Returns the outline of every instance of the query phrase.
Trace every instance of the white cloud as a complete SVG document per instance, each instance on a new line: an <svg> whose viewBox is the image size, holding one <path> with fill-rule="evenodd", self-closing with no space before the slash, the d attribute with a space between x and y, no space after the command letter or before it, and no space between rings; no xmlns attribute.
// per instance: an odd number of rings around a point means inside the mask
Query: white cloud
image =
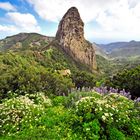
<svg viewBox="0 0 140 140"><path fill-rule="evenodd" d="M58 23L63 16L70 7L75 6L77 7L80 13L81 17L86 24L85 25L85 35L87 39L91 39L91 40L95 38L113 40L111 39L117 40L115 39L128 40L135 39L140 40L140 0L24 0L22 1L27 1L33 8L36 13L43 19L47 21L52 21L58 24ZM18 30L18 31L31 32L40 32L40 28L34 16L28 13L22 14L23 13L13 12L9 12L8 11L7 16L12 23ZM12 10L12 8L8 8L6 9ZM92 26L88 26L88 24L92 24ZM0 8L2 7L0 4ZM9 4L12 6L10 3Z"/></svg>
<svg viewBox="0 0 140 140"><path fill-rule="evenodd" d="M118 0L107 0L109 1L102 0L98 1L100 0L40 0L42 1L36 0L25 0L28 2L33 6L35 11L37 12L40 17L46 20L48 20L52 21L57 22L61 19L64 14L70 7L75 6L78 8L82 18L84 21L85 22L89 22L96 18L97 15L100 11L105 9L109 7L113 2Z"/></svg>
<svg viewBox="0 0 140 140"><path fill-rule="evenodd" d="M37 22L37 21L34 16L28 13L22 14L24 13L14 12L11 12L7 13L7 16L12 23L15 24L16 28L19 28L20 31L29 32L40 32L40 28Z"/></svg>
<svg viewBox="0 0 140 140"><path fill-rule="evenodd" d="M93 21L97 23L94 28L89 27L87 26L85 30L85 34L86 38L93 38L95 37L109 39L123 39L128 40L135 39L135 38L140 40L140 0L40 0L42 1L36 0L25 0L31 4L36 12L42 19L55 22L58 22L69 8L73 6L77 7L79 11L81 16L85 23L92 23Z"/></svg>
<svg viewBox="0 0 140 140"><path fill-rule="evenodd" d="M0 9L2 9L8 11L16 11L16 9L13 5L8 2L0 2Z"/></svg>
<svg viewBox="0 0 140 140"><path fill-rule="evenodd" d="M22 32L39 32L37 33L41 32L41 29L38 24L37 21L34 16L28 13L24 13L23 15L23 13L15 12L8 12L6 15L9 21L9 24L0 24L0 38L5 38L3 37L15 34ZM11 25L10 23L11 21Z"/></svg>
<svg viewBox="0 0 140 140"><path fill-rule="evenodd" d="M116 4L111 6L108 10L104 12L105 11L100 12L100 13L96 19L96 20L100 26L99 32L104 32L104 37L107 36L111 38L121 38L128 39L139 38L140 40L140 7L140 3L137 3L133 8L131 7L130 9L130 3L127 1L129 0L121 0L116 3Z"/></svg>
<svg viewBox="0 0 140 140"><path fill-rule="evenodd" d="M4 38L5 36L9 36L20 32L18 28L16 26L12 25L0 25L0 38Z"/></svg>
<svg viewBox="0 0 140 140"><path fill-rule="evenodd" d="M16 27L12 25L0 25L0 32L11 32L9 33L17 32L18 31Z"/></svg>
<svg viewBox="0 0 140 140"><path fill-rule="evenodd" d="M128 0L128 1L130 8L132 8L136 6L140 1L138 0Z"/></svg>

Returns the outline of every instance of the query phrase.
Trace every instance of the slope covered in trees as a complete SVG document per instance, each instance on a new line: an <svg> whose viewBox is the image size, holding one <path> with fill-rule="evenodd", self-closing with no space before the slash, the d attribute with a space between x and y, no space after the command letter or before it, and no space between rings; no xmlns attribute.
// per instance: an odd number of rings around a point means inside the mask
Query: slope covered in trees
<svg viewBox="0 0 140 140"><path fill-rule="evenodd" d="M107 81L107 85L111 87L113 87L120 90L122 89L126 89L125 90L130 92L133 97L133 98L138 97L140 97L140 66L135 67L137 68L133 68L129 70L126 69L118 73L114 76L112 78L111 77L109 81Z"/></svg>

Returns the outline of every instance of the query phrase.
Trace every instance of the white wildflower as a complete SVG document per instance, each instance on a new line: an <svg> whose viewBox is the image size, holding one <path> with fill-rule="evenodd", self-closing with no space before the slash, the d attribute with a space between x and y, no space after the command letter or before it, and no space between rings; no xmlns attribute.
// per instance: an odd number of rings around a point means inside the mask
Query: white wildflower
<svg viewBox="0 0 140 140"><path fill-rule="evenodd" d="M106 118L103 114L102 118L105 122Z"/></svg>
<svg viewBox="0 0 140 140"><path fill-rule="evenodd" d="M104 113L104 114L107 118L109 115L109 113Z"/></svg>

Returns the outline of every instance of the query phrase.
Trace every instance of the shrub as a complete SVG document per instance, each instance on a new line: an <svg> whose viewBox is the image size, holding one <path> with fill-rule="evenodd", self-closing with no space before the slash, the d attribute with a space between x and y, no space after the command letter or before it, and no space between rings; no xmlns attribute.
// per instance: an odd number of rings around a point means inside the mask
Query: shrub
<svg viewBox="0 0 140 140"><path fill-rule="evenodd" d="M41 67L39 68L37 68L33 66L28 66L28 68L27 69L16 67L12 69L9 69L7 73L3 73L0 77L0 88L1 98L5 98L9 97L9 93L7 92L11 91L11 93L17 93L20 95L24 95L27 93L32 94L30 93L41 92L45 92L52 93L55 95L63 95L63 93L67 94L70 89L71 88L73 87L72 80L68 77L63 76L55 72L51 71L48 70Z"/></svg>
<svg viewBox="0 0 140 140"><path fill-rule="evenodd" d="M23 129L24 129L24 127L28 128L32 127L32 126L35 122L37 126L40 116L40 114L44 114L44 107L47 106L47 107L51 106L51 101L44 95L40 93L39 93L35 95L31 95L29 96L31 97L27 97L30 95L24 96L20 96L15 98L8 99L10 100L6 100L1 104L0 105L1 110L0 113L0 118L2 129L1 135L2 134L9 134L17 133Z"/></svg>
<svg viewBox="0 0 140 140"><path fill-rule="evenodd" d="M136 138L138 138L140 136L138 132L138 131L140 128L139 126L140 122L139 115L137 114L140 114L140 110L135 107L135 103L131 100L130 100L125 97L118 94L116 94L112 93L105 96L100 97L102 98L90 97L85 97L81 98L77 103L76 101L76 114L80 117L81 121L81 123L90 122L96 119L98 120L102 129L101 130L102 135L106 134L106 130L108 126L113 126L120 131L125 134L129 136L133 136ZM132 124L131 122L132 120Z"/></svg>
<svg viewBox="0 0 140 140"><path fill-rule="evenodd" d="M75 71L72 75L72 80L74 84L75 82L75 86L78 88L82 89L82 87L88 87L93 88L95 86L95 82L96 80L94 75L90 73L83 71Z"/></svg>
<svg viewBox="0 0 140 140"><path fill-rule="evenodd" d="M72 139L80 140L93 139L97 140L101 139L106 140L116 140L120 139L132 140L139 139L140 135L139 132L140 128L139 126L140 122L139 113L140 115L139 104L134 102L125 97L118 94L114 94L102 95L98 93L94 92L78 92L76 96L76 92L66 96L57 96L50 100L44 93L28 94L24 96L20 96L9 99L5 99L0 105L1 109L0 116L1 126L0 130L2 135L0 139L61 139L74 140ZM69 105L72 103L74 105Z"/></svg>
<svg viewBox="0 0 140 140"><path fill-rule="evenodd" d="M81 99L81 98L86 97L93 97L97 98L97 99L101 97L101 95L99 93L95 92L80 92L76 91L78 92L73 92L68 95L67 98L65 98L64 106L67 107L72 108L70 107L75 107L75 103Z"/></svg>
<svg viewBox="0 0 140 140"><path fill-rule="evenodd" d="M112 126L109 130L109 140L126 140L125 137L125 136L122 132L115 128L112 128Z"/></svg>
<svg viewBox="0 0 140 140"><path fill-rule="evenodd" d="M52 101L54 106L63 106L65 104L65 100L66 100L65 96L56 96Z"/></svg>
<svg viewBox="0 0 140 140"><path fill-rule="evenodd" d="M44 94L46 93L40 92L33 94L26 94L25 97L27 97L34 102L34 104L38 105L42 105L44 107L48 107L52 106L52 101Z"/></svg>
<svg viewBox="0 0 140 140"><path fill-rule="evenodd" d="M133 99L137 97L140 97L140 81L139 83L140 79L140 66L136 66L138 67L128 70L124 70L118 73L108 80L106 81L106 85L112 87L116 88L120 90L125 89L125 90L130 92L132 96Z"/></svg>
<svg viewBox="0 0 140 140"><path fill-rule="evenodd" d="M83 132L84 132L87 139L91 139L92 140L92 139L97 140L100 138L99 134L100 128L100 124L98 120L96 119L95 119L92 121L83 123Z"/></svg>

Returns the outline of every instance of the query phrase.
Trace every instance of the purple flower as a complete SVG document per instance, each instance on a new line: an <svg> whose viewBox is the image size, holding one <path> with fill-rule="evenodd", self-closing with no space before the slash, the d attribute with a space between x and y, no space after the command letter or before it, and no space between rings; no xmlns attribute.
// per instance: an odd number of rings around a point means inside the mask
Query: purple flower
<svg viewBox="0 0 140 140"><path fill-rule="evenodd" d="M126 92L125 89L124 89L120 91L117 89L110 87L108 91L107 88L108 87L102 87L104 86L100 87L94 87L94 91L98 92L99 93L105 95L103 94L113 93L117 93L128 98L128 99L132 99L131 98L130 92Z"/></svg>

